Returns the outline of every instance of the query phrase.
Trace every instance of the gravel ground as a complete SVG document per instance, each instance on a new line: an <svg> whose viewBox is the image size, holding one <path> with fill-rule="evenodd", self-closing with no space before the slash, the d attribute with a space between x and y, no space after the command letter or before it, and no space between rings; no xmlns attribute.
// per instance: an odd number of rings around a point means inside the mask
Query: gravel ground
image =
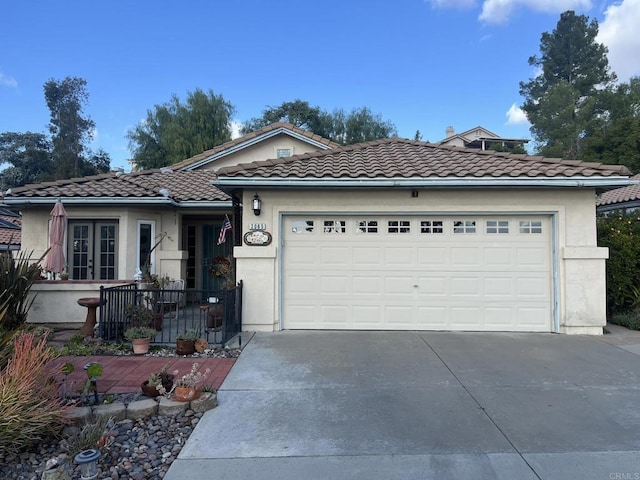
<svg viewBox="0 0 640 480"><path fill-rule="evenodd" d="M188 410L176 416L154 416L135 421L125 419L110 426L106 439L106 445L101 449L102 457L98 463L98 479L107 479L158 480L163 478L169 467L180 451L203 414ZM68 474L68 479L80 479L80 469L66 453L63 441L54 441L38 445L30 451L0 460L7 465L0 466L0 477L4 480L39 480L48 460L55 458Z"/></svg>
<svg viewBox="0 0 640 480"><path fill-rule="evenodd" d="M101 448L102 456L98 463L98 479L158 480L162 479L203 414L188 410L176 416L154 416L139 420L124 420L109 426L108 433L105 438L105 446ZM0 480L40 480L48 461L55 460L68 475L59 478L75 480L81 478L80 469L67 453L65 439L78 431L68 426L61 434L61 438L44 442L18 454L0 458ZM240 355L241 349L214 349L201 354L194 354L193 358L211 357L220 358L235 358ZM116 395L116 401L127 403L144 397L140 392ZM153 356L175 356L175 349L167 349L149 354Z"/></svg>

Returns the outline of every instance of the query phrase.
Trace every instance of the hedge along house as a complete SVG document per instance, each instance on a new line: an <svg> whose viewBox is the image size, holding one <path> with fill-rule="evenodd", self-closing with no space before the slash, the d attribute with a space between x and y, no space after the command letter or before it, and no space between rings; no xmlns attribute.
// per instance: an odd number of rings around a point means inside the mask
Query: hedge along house
<svg viewBox="0 0 640 480"><path fill-rule="evenodd" d="M625 167L467 149L394 138L289 157L220 168L214 185L242 199L243 245L234 248L238 277L244 280L243 322L245 330L316 329L513 331L602 334L605 323L605 262L609 250L597 246L595 204L597 192L630 184Z"/></svg>
<svg viewBox="0 0 640 480"><path fill-rule="evenodd" d="M239 223L241 210L231 197L214 186L215 170L223 166L336 147L332 142L285 123L277 123L221 145L169 168L129 173L113 173L15 188L5 196L4 203L23 213L22 248L37 258L45 252L49 244L50 211L57 200L61 200L68 214L65 253L70 282L43 281L36 284L32 290L38 294L29 315L29 322L52 324L81 324L87 311L76 304L77 298L97 296L100 286L131 282L149 255L152 273L183 279L187 289L207 290L220 288L221 280L210 275L208 266L213 258L231 254L233 245L231 234L222 245L216 245L225 214ZM163 241L153 250L154 245L161 237Z"/></svg>

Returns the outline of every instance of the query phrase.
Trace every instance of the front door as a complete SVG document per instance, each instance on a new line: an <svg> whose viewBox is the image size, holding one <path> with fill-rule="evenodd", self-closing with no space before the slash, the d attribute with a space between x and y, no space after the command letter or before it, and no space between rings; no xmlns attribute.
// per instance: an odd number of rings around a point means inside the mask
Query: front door
<svg viewBox="0 0 640 480"><path fill-rule="evenodd" d="M70 278L77 280L91 280L95 279L104 280L117 278L117 247L118 223L111 221L69 221L68 246L68 269Z"/></svg>
<svg viewBox="0 0 640 480"><path fill-rule="evenodd" d="M203 225L203 247L202 270L202 284L204 290L222 290L222 284L224 280L211 274L210 266L216 257L228 257L232 255L233 241L233 237L231 232L227 232L224 243L218 245L219 236L222 225L222 221L216 224L207 224Z"/></svg>

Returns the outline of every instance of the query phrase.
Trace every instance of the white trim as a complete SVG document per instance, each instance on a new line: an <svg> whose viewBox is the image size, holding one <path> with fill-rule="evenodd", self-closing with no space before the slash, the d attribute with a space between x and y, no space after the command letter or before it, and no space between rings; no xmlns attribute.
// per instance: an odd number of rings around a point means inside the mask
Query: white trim
<svg viewBox="0 0 640 480"><path fill-rule="evenodd" d="M179 201L169 200L165 198L138 198L124 197L120 198L108 197L56 197L34 198L16 197L18 198L5 198L3 201L9 205L19 206L24 205L53 205L59 200L63 201L65 205L80 205L87 206L96 204L103 205L163 205L180 208L232 208L232 201L199 201L195 200L185 201Z"/></svg>

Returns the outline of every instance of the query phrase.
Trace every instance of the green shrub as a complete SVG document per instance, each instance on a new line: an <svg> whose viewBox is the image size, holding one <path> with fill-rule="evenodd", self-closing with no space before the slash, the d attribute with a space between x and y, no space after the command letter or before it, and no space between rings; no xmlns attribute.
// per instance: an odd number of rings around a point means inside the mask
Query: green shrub
<svg viewBox="0 0 640 480"><path fill-rule="evenodd" d="M605 217L601 215L598 219L598 245L609 247L609 257L606 268L607 290L607 308L609 315L630 311L638 300L635 296L634 291L640 284L640 214L615 214Z"/></svg>
<svg viewBox="0 0 640 480"><path fill-rule="evenodd" d="M90 417L85 420L84 424L80 427L72 429L70 433L63 443L64 448L72 459L77 454L84 450L93 449L99 449L107 443L109 429L114 425L114 421L113 417L106 418L104 417Z"/></svg>
<svg viewBox="0 0 640 480"><path fill-rule="evenodd" d="M44 257L39 258L35 263L31 261L30 254L21 251L16 258L11 252L2 251L0 255L0 297L0 369L5 367L12 352L13 339L17 332L23 327L26 320L28 311L34 298L28 299L28 294L34 282L40 278L41 274L40 263Z"/></svg>
<svg viewBox="0 0 640 480"><path fill-rule="evenodd" d="M611 317L609 321L614 324L622 326L628 328L632 330L640 330L640 312L636 311L620 314L616 314Z"/></svg>
<svg viewBox="0 0 640 480"><path fill-rule="evenodd" d="M50 435L59 433L61 425L65 423L64 415L68 407L64 407L57 393L57 383L50 378L46 367L56 357L51 349L46 346L47 334L38 339L33 333L21 333L14 342L14 352L7 365L0 373L0 454L15 453Z"/></svg>

